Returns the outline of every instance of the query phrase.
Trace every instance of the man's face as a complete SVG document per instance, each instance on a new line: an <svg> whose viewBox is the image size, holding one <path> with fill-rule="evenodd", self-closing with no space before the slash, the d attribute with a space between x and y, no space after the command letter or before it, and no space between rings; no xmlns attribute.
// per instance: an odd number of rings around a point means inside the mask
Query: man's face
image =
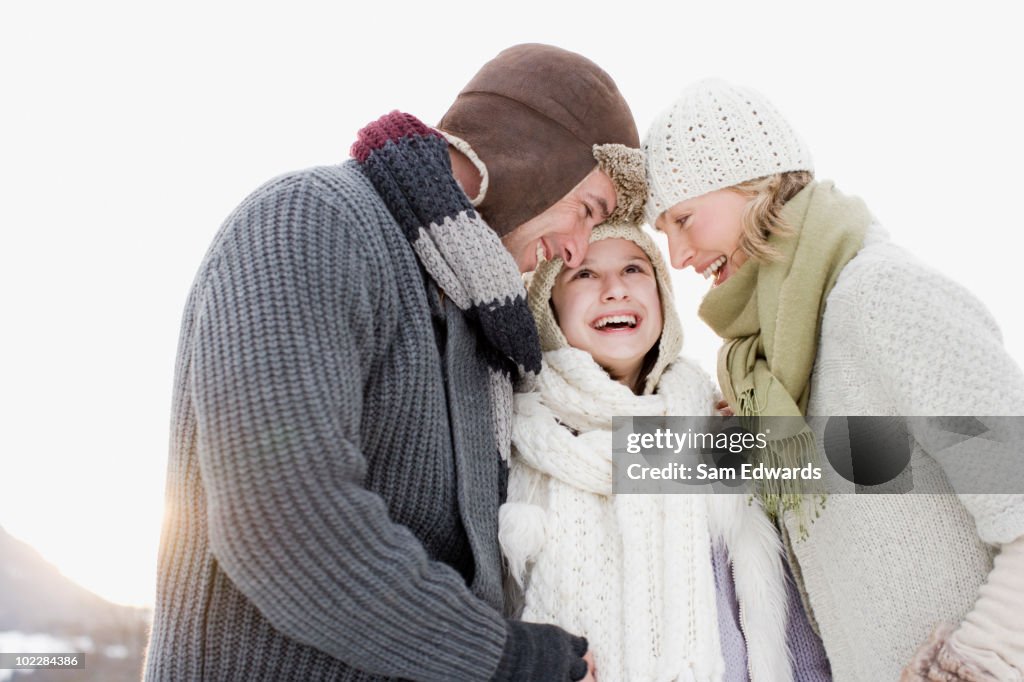
<svg viewBox="0 0 1024 682"><path fill-rule="evenodd" d="M546 259L561 257L569 268L578 266L584 258L592 229L605 220L616 207L616 194L614 184L603 171L596 168L564 197L540 214L520 225L501 239L504 245L514 258L521 272L531 271L536 268L538 247L542 248Z"/></svg>

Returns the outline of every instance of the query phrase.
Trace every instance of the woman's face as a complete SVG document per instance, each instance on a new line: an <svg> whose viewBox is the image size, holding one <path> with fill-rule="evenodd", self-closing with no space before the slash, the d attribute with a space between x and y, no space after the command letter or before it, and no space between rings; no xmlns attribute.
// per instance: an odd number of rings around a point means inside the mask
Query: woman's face
<svg viewBox="0 0 1024 682"><path fill-rule="evenodd" d="M738 192L730 189L722 189L675 204L660 215L655 224L656 229L667 235L672 267L679 269L690 267L707 278L713 278L713 287L721 284L739 269L747 259L746 254L738 248L743 229L742 218L748 199Z"/></svg>
<svg viewBox="0 0 1024 682"><path fill-rule="evenodd" d="M570 345L587 352L615 379L634 387L645 357L660 337L663 323L660 298L654 269L643 250L633 242L625 239L606 239L590 244L582 264L574 268L564 268L559 274L552 292L552 302L558 323Z"/></svg>

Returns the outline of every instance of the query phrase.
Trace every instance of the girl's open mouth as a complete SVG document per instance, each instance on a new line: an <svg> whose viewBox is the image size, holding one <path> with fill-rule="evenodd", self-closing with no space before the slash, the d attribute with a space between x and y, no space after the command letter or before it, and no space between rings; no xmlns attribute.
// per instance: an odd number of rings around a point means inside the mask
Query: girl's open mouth
<svg viewBox="0 0 1024 682"><path fill-rule="evenodd" d="M629 331L636 329L642 322L641 318L634 314L618 314L601 317L594 321L591 326L598 331L606 333Z"/></svg>

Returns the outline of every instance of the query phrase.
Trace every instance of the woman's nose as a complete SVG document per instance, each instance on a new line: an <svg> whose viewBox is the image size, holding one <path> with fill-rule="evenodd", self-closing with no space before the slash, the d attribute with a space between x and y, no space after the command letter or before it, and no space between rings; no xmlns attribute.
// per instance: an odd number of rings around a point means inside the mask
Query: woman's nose
<svg viewBox="0 0 1024 682"><path fill-rule="evenodd" d="M674 236L669 239L669 245L670 261L674 269L683 269L690 265L695 256L695 252L683 238L679 236Z"/></svg>

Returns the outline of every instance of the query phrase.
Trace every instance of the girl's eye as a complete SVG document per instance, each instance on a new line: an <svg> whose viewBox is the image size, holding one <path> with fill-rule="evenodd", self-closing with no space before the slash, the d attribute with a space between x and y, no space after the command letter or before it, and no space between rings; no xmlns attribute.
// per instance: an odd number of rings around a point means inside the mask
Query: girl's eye
<svg viewBox="0 0 1024 682"><path fill-rule="evenodd" d="M573 279L590 278L592 277L592 273L587 270L580 270L574 275Z"/></svg>
<svg viewBox="0 0 1024 682"><path fill-rule="evenodd" d="M676 221L677 225L682 229L686 229L689 221L690 215L685 215L680 217Z"/></svg>
<svg viewBox="0 0 1024 682"><path fill-rule="evenodd" d="M625 270L626 273L642 273L643 269L637 265L628 265Z"/></svg>

